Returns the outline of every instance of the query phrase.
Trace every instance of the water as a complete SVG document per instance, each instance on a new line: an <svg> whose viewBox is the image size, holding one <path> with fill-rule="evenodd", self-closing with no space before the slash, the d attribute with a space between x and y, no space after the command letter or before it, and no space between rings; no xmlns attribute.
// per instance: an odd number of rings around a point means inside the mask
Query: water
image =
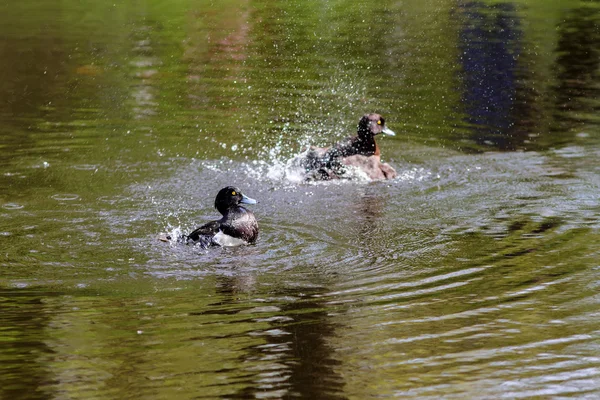
<svg viewBox="0 0 600 400"><path fill-rule="evenodd" d="M27 2L0 6L0 222L0 399L89 398L445 398L596 398L600 393L598 295L600 205L598 68L600 8L590 1L516 2L416 1L372 3L366 2L218 2L180 0L167 4L151 1L108 4ZM351 133L362 113L381 112L397 137L379 139L383 158L399 172L396 180L380 182L352 181L306 184L286 172L285 163L309 144L326 145ZM219 188L234 184L260 203L251 207L260 222L261 237L255 246L206 250L157 241L162 232L186 232L218 216L212 205Z"/></svg>

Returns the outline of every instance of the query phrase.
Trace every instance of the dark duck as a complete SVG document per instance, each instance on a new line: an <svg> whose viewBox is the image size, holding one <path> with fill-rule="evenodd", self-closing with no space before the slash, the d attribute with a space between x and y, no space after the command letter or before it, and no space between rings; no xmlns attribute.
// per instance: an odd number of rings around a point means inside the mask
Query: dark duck
<svg viewBox="0 0 600 400"><path fill-rule="evenodd" d="M300 159L300 165L306 170L306 180L325 180L345 178L348 174L348 166L353 167L363 172L371 179L393 179L397 175L395 170L388 163L381 163L379 147L374 137L379 134L394 136L394 132L386 127L384 118L380 114L372 113L363 116L358 123L357 135L339 142L328 148L319 148L313 147Z"/></svg>
<svg viewBox="0 0 600 400"><path fill-rule="evenodd" d="M223 216L221 219L207 223L201 226L182 238L187 243L200 245L206 248L213 246L236 246L255 243L258 237L259 229L257 221L253 213L240 204L256 204L257 201L246 196L236 187L229 186L220 190L215 199L215 207Z"/></svg>

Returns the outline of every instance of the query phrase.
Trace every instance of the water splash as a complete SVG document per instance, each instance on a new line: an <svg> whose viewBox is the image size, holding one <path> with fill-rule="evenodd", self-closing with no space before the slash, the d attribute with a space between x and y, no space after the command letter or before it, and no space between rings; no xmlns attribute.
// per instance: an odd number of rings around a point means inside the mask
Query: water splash
<svg viewBox="0 0 600 400"><path fill-rule="evenodd" d="M283 149L281 143L265 152L266 156L263 160L255 160L249 163L243 164L243 170L247 176L258 181L267 179L266 180L278 183L295 185L300 184L330 184L334 182L368 183L373 181L364 170L359 167L350 165L344 166L345 170L343 179L325 180L327 181L311 180L307 180L307 172L302 162L310 150L310 146L306 146L304 150L289 157ZM422 181L433 177L432 171L422 167L415 167L408 169L399 169L395 178L387 182L412 181Z"/></svg>
<svg viewBox="0 0 600 400"><path fill-rule="evenodd" d="M333 181L309 181L307 178L307 172L301 161L307 156L311 147L309 138L305 137L300 140L301 147L301 151L295 154L290 154L289 147L284 142L281 136L277 143L273 146L265 150L259 159L246 164L244 168L246 174L253 179L260 180L266 179L277 183L298 184L304 183L319 184L326 184ZM346 166L346 173L344 173L344 179L334 180L337 181L370 182L371 180L366 173L359 168L351 166Z"/></svg>

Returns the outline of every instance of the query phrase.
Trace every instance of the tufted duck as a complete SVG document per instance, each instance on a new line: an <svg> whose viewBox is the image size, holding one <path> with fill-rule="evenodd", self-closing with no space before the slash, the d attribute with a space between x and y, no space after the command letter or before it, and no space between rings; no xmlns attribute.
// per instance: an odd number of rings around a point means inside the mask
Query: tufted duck
<svg viewBox="0 0 600 400"><path fill-rule="evenodd" d="M201 226L189 234L182 237L186 242L207 247L216 245L221 246L236 246L244 244L254 243L258 237L259 230L257 221L253 213L239 204L256 204L257 201L246 196L237 188L232 186L228 186L220 190L215 199L215 208L224 216L219 220L210 222Z"/></svg>
<svg viewBox="0 0 600 400"><path fill-rule="evenodd" d="M384 118L380 114L372 113L363 116L359 122L356 136L350 137L327 148L320 148L312 147L301 160L301 165L306 170L306 180L324 180L344 178L347 171L345 166L352 166L362 171L371 179L393 179L396 175L395 171L389 164L380 162L380 150L375 140L375 136L381 133L394 137L395 133L386 127Z"/></svg>

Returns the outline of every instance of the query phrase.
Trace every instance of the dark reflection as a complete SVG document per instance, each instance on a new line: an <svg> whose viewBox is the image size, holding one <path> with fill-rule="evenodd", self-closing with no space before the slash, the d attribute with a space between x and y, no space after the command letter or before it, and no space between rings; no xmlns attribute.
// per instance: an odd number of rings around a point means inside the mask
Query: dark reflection
<svg viewBox="0 0 600 400"><path fill-rule="evenodd" d="M384 209L386 202L384 197L385 193L380 191L380 185L376 186L369 186L363 194L353 203L353 207L356 211L356 215L360 222L357 224L358 228L358 232L356 233L355 244L373 251L379 246L384 243L378 233L381 229L381 220L384 216Z"/></svg>
<svg viewBox="0 0 600 400"><path fill-rule="evenodd" d="M26 290L14 289L0 289L0 399L16 399L20 398L37 399L45 399L54 398L54 394L48 389L57 382L47 367L46 357L53 352L45 343L45 331L48 327L51 314L43 298L57 295L53 293L37 293Z"/></svg>
<svg viewBox="0 0 600 400"><path fill-rule="evenodd" d="M387 193L384 191L382 192L379 185L376 186L371 186L366 189L365 193L358 198L354 204L358 213L364 220L367 227L363 229L371 230L375 228L383 215L383 210L385 203L383 196Z"/></svg>
<svg viewBox="0 0 600 400"><path fill-rule="evenodd" d="M472 132L471 139L481 145L492 146L502 150L512 150L522 146L527 138L532 124L531 118L532 114L533 95L524 85L528 72L524 66L522 49L523 33L520 19L516 12L515 4L503 3L491 5L476 1L474 2L460 2L456 15L459 19L460 30L458 39L459 61L462 68L462 103L466 117L466 122Z"/></svg>
<svg viewBox="0 0 600 400"><path fill-rule="evenodd" d="M269 294L273 297L281 297L287 300L284 304L269 303L270 306L276 306L279 310L269 313L254 314L253 321L269 321L269 328L251 333L263 338L265 343L250 348L242 360L243 364L260 365L260 370L252 370L252 384L236 394L232 398L253 398L259 392L271 398L339 399L346 398L343 394L344 383L342 377L334 371L339 362L333 357L332 350L327 341L335 335L335 327L329 320L325 306L319 300L319 296L327 291L323 288L287 288ZM248 286L248 278L221 278L218 285L219 294L230 294L232 304L241 292L252 290L252 285ZM226 301L221 300L218 305L226 309Z"/></svg>
<svg viewBox="0 0 600 400"><path fill-rule="evenodd" d="M600 108L600 83L600 9L596 7L582 7L569 11L557 28L559 38L556 51L557 79L558 83L555 90L556 105L555 118L560 122L552 127L556 130L563 131L587 120L596 119Z"/></svg>

